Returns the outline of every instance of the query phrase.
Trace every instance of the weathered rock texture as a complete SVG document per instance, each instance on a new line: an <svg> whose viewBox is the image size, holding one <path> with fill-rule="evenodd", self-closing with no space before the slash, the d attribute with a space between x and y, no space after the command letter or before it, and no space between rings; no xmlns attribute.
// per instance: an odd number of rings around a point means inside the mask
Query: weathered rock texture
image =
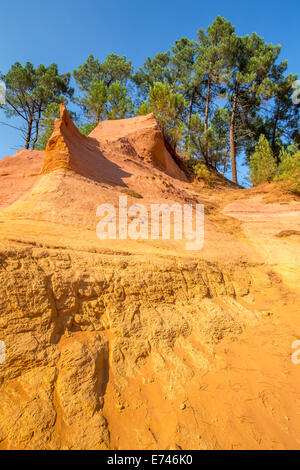
<svg viewBox="0 0 300 470"><path fill-rule="evenodd" d="M147 115L133 118L116 121L103 121L91 132L90 137L95 139L103 145L109 143L111 147L118 142L127 147L127 151L129 155L133 155L143 162L153 165L161 169L166 173L174 177L186 181L186 177L176 164L166 148L162 132L159 127L152 113Z"/></svg>
<svg viewBox="0 0 300 470"><path fill-rule="evenodd" d="M102 123L87 137L80 135L64 109L48 144L43 165L42 153L24 152L0 161L0 172L4 197L0 220L0 339L6 343L6 364L0 365L0 449L276 449L299 448L299 367L291 362L292 342L300 338L299 323L300 286L300 246L296 228L300 226L300 202L288 199L282 200L266 187L259 192L227 188L205 190L196 183L189 183L164 147L162 137L152 116ZM186 252L183 241L97 240L95 232L97 206L103 202L118 203L118 195L128 195L129 204L139 201L148 206L153 202L200 202L205 204L205 246L200 252ZM21 164L25 182L17 198L9 195L15 181L21 180Z"/></svg>
<svg viewBox="0 0 300 470"><path fill-rule="evenodd" d="M44 161L41 173L45 174L57 170L72 170L81 175L94 178L98 181L104 181L108 172L110 179L118 169L113 167L112 163L107 161L101 150L109 142L111 147L116 146L116 151L119 145L123 146L129 155L134 155L135 160L156 166L172 176L186 180L184 174L178 167L165 147L163 135L155 119L153 114L124 120L120 126L120 121L104 121L87 137L79 131L72 121L63 102L60 106L60 119L55 120L54 131L47 144Z"/></svg>

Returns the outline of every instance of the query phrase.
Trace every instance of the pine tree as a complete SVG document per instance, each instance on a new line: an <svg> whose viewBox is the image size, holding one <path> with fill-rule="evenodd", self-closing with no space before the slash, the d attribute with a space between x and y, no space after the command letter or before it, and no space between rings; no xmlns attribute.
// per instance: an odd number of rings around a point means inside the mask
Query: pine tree
<svg viewBox="0 0 300 470"><path fill-rule="evenodd" d="M259 139L258 143L255 147L255 151L250 157L250 173L249 177L250 181L253 185L257 185L263 183L272 181L272 180L275 175L276 171L276 161L275 159L269 143L264 135L262 134Z"/></svg>
<svg viewBox="0 0 300 470"><path fill-rule="evenodd" d="M136 109L135 113L140 116L142 115L146 115L150 113L151 113L151 109L150 105L148 101L143 101L143 102L139 104L141 105Z"/></svg>
<svg viewBox="0 0 300 470"><path fill-rule="evenodd" d="M146 98L149 94L150 90L154 85L155 82L167 83L171 86L173 82L172 75L170 68L170 51L163 53L157 53L152 60L149 56L143 66L138 69L133 77L133 79L139 90L143 98Z"/></svg>
<svg viewBox="0 0 300 470"><path fill-rule="evenodd" d="M125 56L121 57L115 54L111 54L106 57L105 61L101 63L91 54L84 64L79 66L78 69L73 71L73 75L81 93L75 100L81 108L86 119L88 119L88 124L93 124L101 119L115 119L130 116L133 111L133 105L131 99L128 95L127 84L132 72L132 66L131 62L127 60Z"/></svg>
<svg viewBox="0 0 300 470"><path fill-rule="evenodd" d="M149 102L151 111L153 112L161 128L168 143L175 149L183 136L184 128L184 115L186 107L186 103L183 96L178 93L173 93L171 88L167 83L155 82L149 93Z"/></svg>
<svg viewBox="0 0 300 470"><path fill-rule="evenodd" d="M109 89L109 93L107 99L107 112L106 114L108 119L121 119L132 116L133 111L133 104L130 97L127 96L127 91L125 86L118 81L116 81L111 85Z"/></svg>
<svg viewBox="0 0 300 470"><path fill-rule="evenodd" d="M229 21L222 17L218 16L205 32L201 28L198 32L199 50L199 54L196 65L196 76L202 79L204 86L204 95L203 100L205 100L204 117L204 136L208 131L208 123L211 108L215 99L220 93L222 89L221 85L223 80L223 76L228 52L226 48L230 47L231 37L234 32L234 28ZM208 150L203 149L208 153Z"/></svg>
<svg viewBox="0 0 300 470"><path fill-rule="evenodd" d="M101 63L91 54L83 65L80 65L77 70L73 70L73 76L81 92L88 92L91 83L102 81L108 87L117 80L125 85L127 81L130 77L132 72L132 66L131 62L127 60L125 56L119 56L115 54L111 54L106 57L105 61Z"/></svg>
<svg viewBox="0 0 300 470"><path fill-rule="evenodd" d="M199 47L197 43L186 38L182 38L179 40L175 41L175 45L172 48L172 54L170 62L171 71L171 75L173 79L172 86L173 91L182 95L187 103L188 108L187 115L187 130L189 136L190 123L192 114L196 111L200 111L203 106L203 101L202 97L203 89L202 77L196 73L196 65L199 55ZM186 149L188 147L188 135L187 137Z"/></svg>
<svg viewBox="0 0 300 470"><path fill-rule="evenodd" d="M296 194L300 195L300 151L293 154L283 148L282 148L279 155L279 159L280 161L275 179L277 181L283 181L285 189Z"/></svg>
<svg viewBox="0 0 300 470"><path fill-rule="evenodd" d="M65 101L73 95L73 89L69 86L70 80L70 73L59 75L57 65L54 63L47 67L42 64L35 69L33 65L28 61L23 67L19 62L15 62L6 75L2 77L6 85L6 104L4 107L7 117L15 116L20 117L25 123L23 135L26 150L30 147L35 148L39 138L40 124L43 114L50 103L58 103Z"/></svg>
<svg viewBox="0 0 300 470"><path fill-rule="evenodd" d="M210 122L210 126L206 129L202 117L198 114L192 115L190 133L190 139L189 154L193 159L204 160L207 165L212 165L223 173L226 171L229 154L228 137L228 132L229 116L228 111L224 108L218 108L215 112Z"/></svg>
<svg viewBox="0 0 300 470"><path fill-rule="evenodd" d="M56 103L52 103L47 106L44 112L41 120L40 133L36 146L36 150L44 150L51 135L53 131L55 119L59 118L60 113L59 109L59 105Z"/></svg>
<svg viewBox="0 0 300 470"><path fill-rule="evenodd" d="M100 119L105 117L106 108L106 104L108 96L108 87L102 80L91 82L89 88L88 92L84 94L80 100L81 108L83 109L86 116L91 122L95 122L99 123Z"/></svg>
<svg viewBox="0 0 300 470"><path fill-rule="evenodd" d="M272 150L277 159L278 164L280 160L279 153L283 143L294 141L300 143L299 124L299 107L291 101L293 92L292 84L297 80L297 75L292 75L284 76L287 68L287 61L283 61L278 65L274 65L271 77L272 94L269 100L263 105L264 128L264 132L268 137L271 143Z"/></svg>
<svg viewBox="0 0 300 470"><path fill-rule="evenodd" d="M280 51L280 46L275 46L268 44L254 32L251 36L247 35L243 37L236 36L235 34L231 35L227 50L227 71L223 81L226 86L228 106L231 112L231 116L229 133L231 153L232 180L237 183L237 177L236 162L237 152L242 149L249 136L251 128L251 120L255 119L260 107L262 98L271 94L271 86L270 73Z"/></svg>

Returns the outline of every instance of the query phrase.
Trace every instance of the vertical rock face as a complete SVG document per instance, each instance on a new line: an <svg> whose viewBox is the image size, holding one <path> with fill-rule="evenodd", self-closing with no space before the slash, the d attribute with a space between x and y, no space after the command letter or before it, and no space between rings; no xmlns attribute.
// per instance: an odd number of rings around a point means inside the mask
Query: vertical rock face
<svg viewBox="0 0 300 470"><path fill-rule="evenodd" d="M64 103L60 104L60 119L55 120L54 130L47 144L45 153L44 162L41 170L41 174L46 174L56 170L72 170L80 174L87 176L96 176L98 167L97 163L97 159L101 158L100 152L96 142L82 134L80 132L71 119Z"/></svg>
<svg viewBox="0 0 300 470"><path fill-rule="evenodd" d="M184 263L177 259L143 260L133 257L11 245L8 249L1 248L0 293L0 333L6 344L6 364L0 365L0 449L167 449L179 447L183 449L266 448L297 448L298 405L296 399L299 383L298 370L284 355L293 342L297 307L293 302L295 298L271 272L268 266L222 265L202 262ZM261 291L265 291L265 299L260 299ZM286 309L286 313L281 320L280 313Z"/></svg>
<svg viewBox="0 0 300 470"><path fill-rule="evenodd" d="M70 117L63 102L60 106L60 119L55 120L54 126L54 130L46 146L46 152L41 172L43 174L48 173L57 169L71 169L75 163L72 158L71 154L71 150L68 145L70 145L72 141L72 136L78 139L83 140L80 133L70 118Z"/></svg>
<svg viewBox="0 0 300 470"><path fill-rule="evenodd" d="M84 176L95 178L99 181L103 180L101 167L105 165L105 152L114 151L117 143L132 148L135 153L135 158L146 166L154 166L174 177L186 180L184 173L180 170L165 147L164 138L153 114L130 119L126 119L115 121L103 121L88 137L80 133L72 121L63 102L60 106L60 119L56 120L53 133L47 144L44 161L41 173L46 174L56 170L72 170ZM120 161L121 165L125 163Z"/></svg>
<svg viewBox="0 0 300 470"><path fill-rule="evenodd" d="M146 164L156 167L173 177L186 181L185 175L179 168L168 151L166 147L162 132L152 112L150 114L133 118L114 121L103 121L91 132L90 137L94 138L103 145L109 146L113 146L120 142L132 148L135 152L137 158Z"/></svg>
<svg viewBox="0 0 300 470"><path fill-rule="evenodd" d="M105 336L100 334L93 335L79 335L63 338L59 345L60 357L57 366L57 375L54 399L56 406L57 416L56 431L59 437L63 437L63 447L69 449L76 448L80 440L82 449L109 449L109 433L107 423L102 411L108 376L108 342Z"/></svg>

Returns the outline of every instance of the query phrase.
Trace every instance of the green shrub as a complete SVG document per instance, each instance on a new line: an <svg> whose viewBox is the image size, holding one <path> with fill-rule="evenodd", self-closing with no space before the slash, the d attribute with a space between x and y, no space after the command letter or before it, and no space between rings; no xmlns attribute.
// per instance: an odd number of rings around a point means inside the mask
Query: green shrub
<svg viewBox="0 0 300 470"><path fill-rule="evenodd" d="M202 162L199 162L193 165L193 171L197 178L200 178L206 180L204 181L208 181L210 178L210 172L206 164Z"/></svg>
<svg viewBox="0 0 300 470"><path fill-rule="evenodd" d="M136 110L136 114L140 116L141 115L146 115L150 113L151 113L151 109L150 104L148 101L143 101L140 105L138 109Z"/></svg>
<svg viewBox="0 0 300 470"><path fill-rule="evenodd" d="M171 86L166 83L155 82L151 88L149 94L149 99L150 109L154 114L158 123L159 124L166 139L171 147L175 150L179 142L182 140L185 128L184 121L184 115L186 106L186 102L184 98L181 94L173 92Z"/></svg>
<svg viewBox="0 0 300 470"><path fill-rule="evenodd" d="M268 141L264 135L260 135L258 143L255 147L254 153L250 156L250 160L249 164L250 168L250 172L249 179L253 185L257 185L263 183L272 181L275 175L276 171L276 161Z"/></svg>
<svg viewBox="0 0 300 470"><path fill-rule="evenodd" d="M88 122L83 124L83 123L79 125L79 129L81 133L87 136L97 127L98 123L96 122Z"/></svg>
<svg viewBox="0 0 300 470"><path fill-rule="evenodd" d="M287 150L282 149L279 156L280 162L277 173L275 177L275 181L283 181L285 189L293 193L300 195L300 151L293 155L286 151Z"/></svg>
<svg viewBox="0 0 300 470"><path fill-rule="evenodd" d="M129 189L125 188L127 189L122 189L120 192L125 194L134 198L137 198L140 199L144 197L135 191L128 188Z"/></svg>

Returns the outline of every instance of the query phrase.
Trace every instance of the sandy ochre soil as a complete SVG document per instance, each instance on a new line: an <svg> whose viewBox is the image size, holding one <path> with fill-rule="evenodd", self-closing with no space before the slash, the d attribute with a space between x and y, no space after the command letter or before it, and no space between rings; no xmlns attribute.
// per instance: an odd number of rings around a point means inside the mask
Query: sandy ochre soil
<svg viewBox="0 0 300 470"><path fill-rule="evenodd" d="M0 161L0 340L6 345L5 364L0 364L0 449L300 449L300 356L292 346L300 337L300 200L284 194L275 184L243 190L215 176L210 185L190 180L168 152L161 132L153 115L102 123L87 137L79 133L62 104L61 114L45 152L22 150ZM185 250L186 240L99 240L96 235L97 207L104 202L118 207L119 196L127 196L128 204L143 204L150 210L151 204L205 204L204 246L200 251Z"/></svg>

